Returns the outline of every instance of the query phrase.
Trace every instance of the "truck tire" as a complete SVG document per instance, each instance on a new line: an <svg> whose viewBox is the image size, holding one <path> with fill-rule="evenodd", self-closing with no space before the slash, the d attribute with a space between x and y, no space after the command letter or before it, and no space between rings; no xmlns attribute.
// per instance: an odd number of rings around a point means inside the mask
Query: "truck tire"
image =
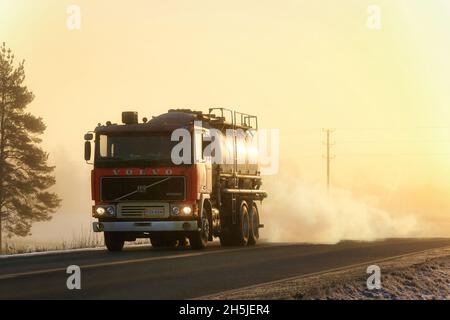
<svg viewBox="0 0 450 320"><path fill-rule="evenodd" d="M247 205L246 201L242 201L240 207L240 208L236 225L230 225L228 231L224 231L220 237L221 245L226 246L244 246L248 244L249 238L250 226L248 205Z"/></svg>
<svg viewBox="0 0 450 320"><path fill-rule="evenodd" d="M110 252L115 252L122 251L125 242L124 238L120 233L110 232L104 232L104 239L105 245Z"/></svg>
<svg viewBox="0 0 450 320"><path fill-rule="evenodd" d="M236 241L238 245L244 246L248 244L249 236L249 232L251 228L250 225L249 212L249 208L246 202L247 201L242 201L241 203L238 222L236 230Z"/></svg>
<svg viewBox="0 0 450 320"><path fill-rule="evenodd" d="M204 249L207 245L209 237L210 229L210 220L207 213L205 212L206 213L202 215L202 226L200 231L196 232L189 236L189 240L191 248L191 249L198 250Z"/></svg>
<svg viewBox="0 0 450 320"><path fill-rule="evenodd" d="M251 206L250 215L249 214L250 220L250 224L249 237L248 244L250 245L254 245L256 244L258 239L259 239L259 226L260 224L259 213L257 205L254 201Z"/></svg>

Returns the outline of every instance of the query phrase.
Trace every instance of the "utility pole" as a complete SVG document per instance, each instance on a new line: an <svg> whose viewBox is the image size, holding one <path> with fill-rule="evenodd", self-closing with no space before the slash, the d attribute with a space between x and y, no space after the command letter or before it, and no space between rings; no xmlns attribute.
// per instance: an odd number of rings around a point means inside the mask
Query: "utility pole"
<svg viewBox="0 0 450 320"><path fill-rule="evenodd" d="M331 147L335 144L331 142L331 137L332 133L336 130L332 129L323 129L323 130L326 134L326 144L325 142L326 148L326 162L327 184L327 188L329 191L330 185L330 163L332 159L334 159L335 156L331 154Z"/></svg>
<svg viewBox="0 0 450 320"><path fill-rule="evenodd" d="M0 257L3 253L2 248L2 238L3 234L2 233L2 224L1 209L0 212Z"/></svg>

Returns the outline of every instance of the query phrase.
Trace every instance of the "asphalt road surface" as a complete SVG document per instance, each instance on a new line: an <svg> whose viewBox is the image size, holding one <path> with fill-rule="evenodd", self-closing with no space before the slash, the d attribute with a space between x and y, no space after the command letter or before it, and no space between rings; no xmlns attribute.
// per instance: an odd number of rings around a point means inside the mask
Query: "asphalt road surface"
<svg viewBox="0 0 450 320"><path fill-rule="evenodd" d="M450 246L450 239L394 239L385 241L369 242L344 242L334 245L263 243L253 247L245 247L223 248L213 242L205 251L193 251L186 248L161 250L148 247L129 248L119 253L109 253L104 250L99 250L20 257L0 258L0 299L191 299L257 284L364 263L371 264L375 261L429 249ZM68 290L66 283L69 274L65 272L69 265L78 265L81 269L81 290Z"/></svg>

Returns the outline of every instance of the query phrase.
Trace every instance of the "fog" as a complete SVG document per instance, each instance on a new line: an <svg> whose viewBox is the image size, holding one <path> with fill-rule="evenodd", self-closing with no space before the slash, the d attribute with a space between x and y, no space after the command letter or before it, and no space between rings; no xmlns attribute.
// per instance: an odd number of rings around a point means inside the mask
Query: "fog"
<svg viewBox="0 0 450 320"><path fill-rule="evenodd" d="M13 51L18 60L25 59L26 83L36 96L28 111L43 118L48 127L43 137L43 146L50 154L50 163L56 165L56 191L64 202L50 222L35 223L31 236L20 240L30 243L58 243L89 234L91 220L90 175L91 166L83 162L83 134L101 122L120 122L120 111L134 110L149 118L173 108L189 108L206 111L208 107L227 107L258 115L260 127L280 129L280 173L264 178L264 187L270 193L263 205L264 229L261 235L271 241L335 242L344 239L372 239L386 237L450 235L450 97L448 87L450 82L449 5L442 0L430 3L420 0L402 1L378 0L385 18L380 31L367 29L367 2L356 0L337 1L313 0L283 1L142 1L109 3L104 1L78 0L81 11L81 30L67 30L67 4L56 0L27 1L21 0L1 0L0 5L0 37ZM325 188L324 136L322 128L334 128L331 171L332 188L329 193Z"/></svg>

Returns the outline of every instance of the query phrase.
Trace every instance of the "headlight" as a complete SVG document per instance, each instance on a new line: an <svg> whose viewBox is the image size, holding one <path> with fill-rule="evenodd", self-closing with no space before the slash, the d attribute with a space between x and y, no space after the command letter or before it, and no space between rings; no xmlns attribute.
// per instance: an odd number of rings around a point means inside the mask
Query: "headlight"
<svg viewBox="0 0 450 320"><path fill-rule="evenodd" d="M174 204L172 205L171 206L171 215L176 216L182 215L187 216L192 214L193 212L193 210L192 205Z"/></svg>
<svg viewBox="0 0 450 320"><path fill-rule="evenodd" d="M107 215L114 216L115 214L115 210L114 206L108 206L107 208L106 206L106 212L109 214Z"/></svg>
<svg viewBox="0 0 450 320"><path fill-rule="evenodd" d="M172 215L179 215L180 211L179 207L177 206L173 206L172 209Z"/></svg>
<svg viewBox="0 0 450 320"><path fill-rule="evenodd" d="M105 208L101 207L97 207L95 211L96 211L97 214L101 216L105 214L106 211Z"/></svg>
<svg viewBox="0 0 450 320"><path fill-rule="evenodd" d="M115 216L116 212L115 213L116 209L114 205L106 205L102 206L96 206L94 212L95 212L95 216L111 216L109 217Z"/></svg>
<svg viewBox="0 0 450 320"><path fill-rule="evenodd" d="M190 215L192 212L192 207L190 206L184 206L182 209L183 214L186 215Z"/></svg>

